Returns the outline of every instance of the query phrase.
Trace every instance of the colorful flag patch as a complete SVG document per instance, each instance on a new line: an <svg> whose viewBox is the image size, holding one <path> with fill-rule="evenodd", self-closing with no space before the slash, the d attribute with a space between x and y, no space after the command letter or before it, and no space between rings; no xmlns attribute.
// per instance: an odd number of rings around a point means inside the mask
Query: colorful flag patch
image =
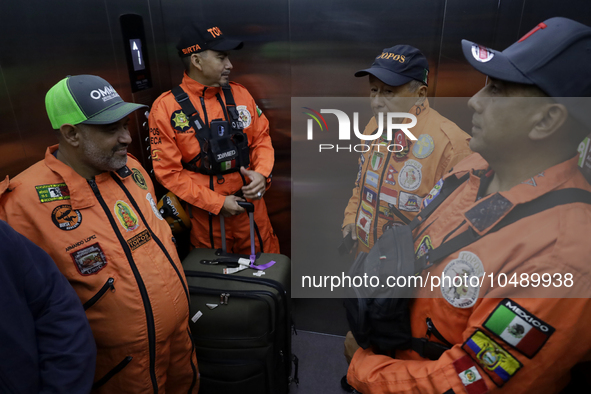
<svg viewBox="0 0 591 394"><path fill-rule="evenodd" d="M389 165L388 168L387 172L386 179L384 179L384 182L388 184L393 186L396 185L395 176L398 172L392 165Z"/></svg>
<svg viewBox="0 0 591 394"><path fill-rule="evenodd" d="M367 202L369 204L373 207L377 206L376 205L377 199L377 193L366 186L364 186L363 191L363 201Z"/></svg>
<svg viewBox="0 0 591 394"><path fill-rule="evenodd" d="M229 161L221 162L220 165L221 170L224 171L234 168L236 165L236 160L231 160Z"/></svg>
<svg viewBox="0 0 591 394"><path fill-rule="evenodd" d="M488 389L484 380L480 374L477 367L469 356L464 356L453 363L455 369L462 382L465 387L468 394L482 394L488 392Z"/></svg>
<svg viewBox="0 0 591 394"><path fill-rule="evenodd" d="M497 386L502 387L522 367L521 363L500 345L481 331L477 330L462 346L462 349L468 353L472 358L475 361L481 366L483 370Z"/></svg>
<svg viewBox="0 0 591 394"><path fill-rule="evenodd" d="M366 172L365 183L368 185L373 187L377 189L378 185L379 176L375 173L371 171L368 171Z"/></svg>
<svg viewBox="0 0 591 394"><path fill-rule="evenodd" d="M371 159L371 168L375 171L379 170L384 161L384 154L380 152L373 152Z"/></svg>
<svg viewBox="0 0 591 394"><path fill-rule="evenodd" d="M510 299L503 299L484 324L483 326L529 358L531 358L541 349L548 339L555 331L553 327L538 318Z"/></svg>
<svg viewBox="0 0 591 394"><path fill-rule="evenodd" d="M384 185L381 189L380 194L380 200L387 202L387 203L395 206L397 203L398 192L396 190L389 188Z"/></svg>

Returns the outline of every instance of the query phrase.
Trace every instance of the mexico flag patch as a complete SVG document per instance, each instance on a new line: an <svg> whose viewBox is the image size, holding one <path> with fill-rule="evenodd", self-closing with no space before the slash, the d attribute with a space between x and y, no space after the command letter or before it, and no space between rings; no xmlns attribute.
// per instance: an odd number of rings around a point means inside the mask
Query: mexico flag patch
<svg viewBox="0 0 591 394"><path fill-rule="evenodd" d="M454 367L464 386L468 394L480 394L487 393L488 389L484 380L480 374L476 366L469 356L463 356L463 357L453 362Z"/></svg>
<svg viewBox="0 0 591 394"><path fill-rule="evenodd" d="M529 358L531 358L541 349L548 339L555 331L553 327L538 318L510 299L504 299L497 307L484 323L484 327Z"/></svg>

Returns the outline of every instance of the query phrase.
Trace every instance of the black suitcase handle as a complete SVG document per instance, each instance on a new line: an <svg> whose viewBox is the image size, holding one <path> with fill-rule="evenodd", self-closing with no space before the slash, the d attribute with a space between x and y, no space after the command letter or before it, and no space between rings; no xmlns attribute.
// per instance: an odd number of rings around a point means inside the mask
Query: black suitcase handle
<svg viewBox="0 0 591 394"><path fill-rule="evenodd" d="M237 201L237 204L244 209L249 213L254 212L254 204L250 202L244 201Z"/></svg>

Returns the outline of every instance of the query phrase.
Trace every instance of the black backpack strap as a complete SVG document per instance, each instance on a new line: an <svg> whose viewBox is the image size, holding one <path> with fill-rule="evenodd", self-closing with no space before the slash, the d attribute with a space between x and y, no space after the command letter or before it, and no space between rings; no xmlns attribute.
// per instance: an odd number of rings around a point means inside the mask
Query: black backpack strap
<svg viewBox="0 0 591 394"><path fill-rule="evenodd" d="M179 86L177 86L171 90L171 91L175 97L175 99L180 106L183 112L189 119L190 124L194 125L197 137L197 132L201 132L203 129L207 130L208 126L201 119L198 112L195 108L190 100L188 94Z"/></svg>
<svg viewBox="0 0 591 394"><path fill-rule="evenodd" d="M238 122L240 121L238 112L237 110L235 101L232 94L231 87L228 85L222 87L222 92L223 90L227 110L233 122Z"/></svg>
<svg viewBox="0 0 591 394"><path fill-rule="evenodd" d="M469 178L470 174L469 172L459 178L456 176L451 176L446 179L443 184L440 192L434 200L425 208L418 213L415 217L409 224L411 231L412 231L427 219L440 205L446 198L450 195L462 184Z"/></svg>
<svg viewBox="0 0 591 394"><path fill-rule="evenodd" d="M418 353L421 357L426 358L432 360L438 360L442 354L446 351L450 349L450 347L436 342L430 341L426 338L416 338L411 338L410 349Z"/></svg>
<svg viewBox="0 0 591 394"><path fill-rule="evenodd" d="M582 203L591 204L591 192L582 189L574 188L568 188L549 192L531 201L518 205L490 230L482 236L478 235L472 227L463 232L449 241L426 253L420 258L415 261L415 272L419 273L423 270L439 262L449 255L471 244L486 235L496 232L505 227L519 220L557 206L578 202Z"/></svg>

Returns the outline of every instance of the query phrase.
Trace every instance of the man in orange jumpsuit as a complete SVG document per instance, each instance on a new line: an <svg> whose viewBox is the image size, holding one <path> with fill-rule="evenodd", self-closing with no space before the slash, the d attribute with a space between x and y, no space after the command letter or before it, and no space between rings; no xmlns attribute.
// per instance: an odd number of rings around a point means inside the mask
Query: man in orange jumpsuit
<svg viewBox="0 0 591 394"><path fill-rule="evenodd" d="M97 346L97 358L93 393L196 393L198 389L197 365L188 325L189 301L187 285L168 225L159 214L154 201L154 189L149 177L136 159L127 154L127 147L131 141L128 114L144 106L124 102L108 82L95 75L68 76L51 88L46 97L46 108L53 128L58 130L59 144L48 148L44 158L13 179L6 178L0 185L0 217L47 252L77 293L85 309Z"/></svg>
<svg viewBox="0 0 591 394"><path fill-rule="evenodd" d="M269 185L274 161L274 152L269 134L269 123L247 90L242 85L228 81L232 67L226 51L242 48L242 42L227 39L217 26L206 26L190 25L185 27L177 48L186 68L181 86L164 93L153 103L149 118L153 166L156 177L162 185L189 204L189 214L191 218L191 243L195 248L221 248L221 235L219 219L215 215L224 215L228 251L250 255L249 219L237 202L246 199L254 203L256 252L279 253L279 244L269 220L265 204L262 197ZM247 140L247 146L239 147L239 141L244 141L245 136Z"/></svg>
<svg viewBox="0 0 591 394"><path fill-rule="evenodd" d="M462 44L465 56L475 68L489 76L489 83L470 100L469 105L473 110L473 135L470 146L476 153L456 165L445 181L462 176L468 177L414 232L416 251L428 252L466 230L485 237L457 250L423 272L422 277L460 276L483 279L482 286L442 282L431 292L429 288L417 289L410 307L412 335L449 348L431 359L423 358L414 350L397 350L394 358L358 348L354 354L347 377L350 384L364 394L389 393L558 393L567 385L571 368L591 355L591 301L589 297L591 245L588 240L591 229L591 204L579 202L560 205L521 219L495 232L491 231L499 221L521 205L557 189L576 188L591 192L591 187L580 173L575 155L578 143L588 134L591 123L587 107L580 107L561 98L591 96L591 28L564 18L552 18L540 24L502 53L465 40ZM536 278L551 278L550 287L532 287ZM510 281L515 273L516 286L503 282L504 276ZM581 298L534 298L548 296Z"/></svg>
<svg viewBox="0 0 591 394"><path fill-rule="evenodd" d="M385 49L378 55L370 68L356 72L355 77L369 76L370 97L374 116L364 130L364 134L375 134L378 127L376 119L383 112L406 112L416 116L418 124L408 130L418 139L414 142L401 130L396 131L391 142L382 137L372 144L370 151L360 154L359 169L352 195L346 208L343 223L343 237L351 234L353 241L357 241L357 252L369 250L386 228L407 223L418 213L422 201L441 178L457 163L471 153L469 146L469 136L456 125L431 108L427 99L427 76L429 67L426 57L417 49L408 45L398 45ZM395 149L386 147L395 143Z"/></svg>

